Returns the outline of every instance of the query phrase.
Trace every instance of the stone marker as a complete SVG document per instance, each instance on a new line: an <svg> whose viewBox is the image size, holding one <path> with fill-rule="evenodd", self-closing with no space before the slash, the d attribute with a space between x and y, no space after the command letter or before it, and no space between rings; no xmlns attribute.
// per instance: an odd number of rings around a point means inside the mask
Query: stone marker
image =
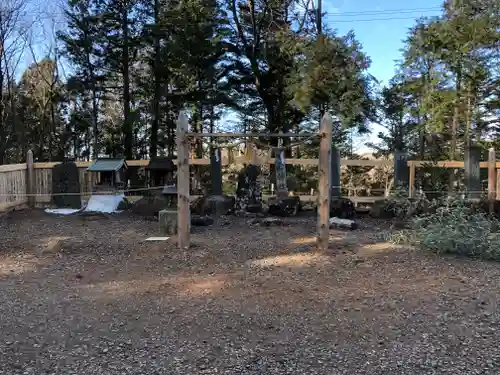
<svg viewBox="0 0 500 375"><path fill-rule="evenodd" d="M52 170L52 203L58 208L64 208L81 209L81 204L79 173L78 168L74 162L63 162L63 163L55 165Z"/></svg>
<svg viewBox="0 0 500 375"><path fill-rule="evenodd" d="M394 183L395 187L399 188L408 189L409 181L409 171L407 162L408 160L407 154L404 152L396 149L394 157Z"/></svg>
<svg viewBox="0 0 500 375"><path fill-rule="evenodd" d="M331 157L331 168L330 172L331 178L331 198L339 198L341 195L341 180L340 157L340 151L335 147L333 147Z"/></svg>
<svg viewBox="0 0 500 375"><path fill-rule="evenodd" d="M214 148L210 160L211 170L210 174L211 176L211 192L210 190L211 195L222 195L222 167L221 150L218 148Z"/></svg>
<svg viewBox="0 0 500 375"><path fill-rule="evenodd" d="M465 183L467 190L467 197L470 199L477 199L481 198L481 189L480 166L480 162L481 150L477 145L473 145L465 149L464 160L464 171Z"/></svg>
<svg viewBox="0 0 500 375"><path fill-rule="evenodd" d="M159 228L161 234L169 235L173 235L177 234L178 228L178 215L177 210L161 210L158 215L159 219Z"/></svg>

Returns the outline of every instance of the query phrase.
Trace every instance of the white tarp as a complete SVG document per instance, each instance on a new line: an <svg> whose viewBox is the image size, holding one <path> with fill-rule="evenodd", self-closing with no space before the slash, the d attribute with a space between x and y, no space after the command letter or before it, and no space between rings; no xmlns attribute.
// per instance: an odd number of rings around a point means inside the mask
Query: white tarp
<svg viewBox="0 0 500 375"><path fill-rule="evenodd" d="M124 194L117 195L92 195L88 201L86 207L81 209L69 209L65 208L55 209L45 209L46 213L62 215L69 215L74 214L81 211L90 212L99 212L108 213L121 212L117 210L120 203L124 198Z"/></svg>
<svg viewBox="0 0 500 375"><path fill-rule="evenodd" d="M82 210L80 209L70 209L66 208L54 209L50 209L48 208L44 210L46 213L62 215L70 215L78 212Z"/></svg>
<svg viewBox="0 0 500 375"><path fill-rule="evenodd" d="M85 209L86 212L97 212L110 213L117 212L118 207L121 201L125 198L124 194L117 195L93 195L91 196Z"/></svg>

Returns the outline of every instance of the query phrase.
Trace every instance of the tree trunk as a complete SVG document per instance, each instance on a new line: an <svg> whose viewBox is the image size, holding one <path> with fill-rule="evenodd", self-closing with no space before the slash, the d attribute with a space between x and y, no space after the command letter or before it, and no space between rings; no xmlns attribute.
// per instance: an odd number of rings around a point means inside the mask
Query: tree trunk
<svg viewBox="0 0 500 375"><path fill-rule="evenodd" d="M154 55L153 67L154 81L153 113L153 117L151 129L150 150L150 157L156 157L158 150L158 135L160 119L160 107L161 87L160 66L161 62L160 55L160 39L159 26L160 4L160 0L154 0Z"/></svg>
<svg viewBox="0 0 500 375"><path fill-rule="evenodd" d="M129 42L128 11L125 5L122 9L122 28L123 38L122 61L123 89L124 121L123 125L124 145L124 155L127 160L133 159L133 127L131 115L131 106L130 83L129 66L130 68L129 53Z"/></svg>

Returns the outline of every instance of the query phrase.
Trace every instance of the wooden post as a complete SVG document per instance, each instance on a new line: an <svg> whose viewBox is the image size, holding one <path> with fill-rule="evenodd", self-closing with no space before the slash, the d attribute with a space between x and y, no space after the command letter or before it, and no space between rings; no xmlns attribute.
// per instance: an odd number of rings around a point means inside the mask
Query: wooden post
<svg viewBox="0 0 500 375"><path fill-rule="evenodd" d="M180 249L184 249L189 248L190 242L190 182L189 159L189 146L186 133L189 129L188 119L185 114L181 110L177 122L177 183L178 205L178 244Z"/></svg>
<svg viewBox="0 0 500 375"><path fill-rule="evenodd" d="M496 156L494 148L490 148L488 156L488 192L489 210L490 214L494 212L494 204L496 196Z"/></svg>
<svg viewBox="0 0 500 375"><path fill-rule="evenodd" d="M34 162L33 153L30 149L27 153L27 160L26 165L27 163L26 184L26 189L28 205L29 208L35 208L36 204L36 199L35 192L36 194L35 181Z"/></svg>
<svg viewBox="0 0 500 375"><path fill-rule="evenodd" d="M327 251L329 244L329 228L330 194L331 190L330 173L331 160L332 142L332 120L329 114L325 112L320 125L320 138L319 161L318 160L319 170L318 197L318 207L317 211L318 217L318 227L317 246L319 251Z"/></svg>
<svg viewBox="0 0 500 375"><path fill-rule="evenodd" d="M416 194L415 189L415 188L416 166L414 161L408 161L409 167L409 196L410 198L414 198Z"/></svg>

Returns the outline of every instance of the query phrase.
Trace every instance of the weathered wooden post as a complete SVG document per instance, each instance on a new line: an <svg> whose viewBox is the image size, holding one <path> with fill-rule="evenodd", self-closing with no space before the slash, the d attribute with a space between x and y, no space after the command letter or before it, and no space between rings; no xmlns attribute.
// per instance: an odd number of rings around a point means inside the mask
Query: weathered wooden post
<svg viewBox="0 0 500 375"><path fill-rule="evenodd" d="M331 177L330 172L332 145L332 117L327 113L324 114L320 126L320 138L319 161L318 205L317 213L318 217L318 224L317 246L319 251L327 251L329 244L329 214Z"/></svg>
<svg viewBox="0 0 500 375"><path fill-rule="evenodd" d="M32 149L27 152L27 159L26 166L27 164L26 179L26 188L28 207L31 208L35 208L36 204L36 199L35 192L36 194L35 180L34 161Z"/></svg>
<svg viewBox="0 0 500 375"><path fill-rule="evenodd" d="M401 189L408 189L409 182L408 179L409 175L408 170L408 161L407 154L400 150L396 150L394 157L394 187Z"/></svg>
<svg viewBox="0 0 500 375"><path fill-rule="evenodd" d="M494 206L496 195L496 156L494 148L490 148L488 156L488 192L489 210L490 214L494 213Z"/></svg>
<svg viewBox="0 0 500 375"><path fill-rule="evenodd" d="M475 145L471 145L465 149L464 160L464 172L465 184L467 188L467 197L471 199L479 199L481 195L480 163L480 158L481 152L480 148Z"/></svg>
<svg viewBox="0 0 500 375"><path fill-rule="evenodd" d="M184 249L189 248L190 242L190 184L189 161L189 144L186 134L189 127L188 120L185 114L181 110L177 122L177 179L178 209L178 244L180 249Z"/></svg>
<svg viewBox="0 0 500 375"><path fill-rule="evenodd" d="M331 176L331 196L337 198L341 197L341 177L340 152L337 147L333 146L332 145L331 162L331 168L330 172Z"/></svg>
<svg viewBox="0 0 500 375"><path fill-rule="evenodd" d="M211 168L210 172L211 178L211 195L222 195L222 162L221 151L219 147L214 147L212 151L211 158L210 157Z"/></svg>

